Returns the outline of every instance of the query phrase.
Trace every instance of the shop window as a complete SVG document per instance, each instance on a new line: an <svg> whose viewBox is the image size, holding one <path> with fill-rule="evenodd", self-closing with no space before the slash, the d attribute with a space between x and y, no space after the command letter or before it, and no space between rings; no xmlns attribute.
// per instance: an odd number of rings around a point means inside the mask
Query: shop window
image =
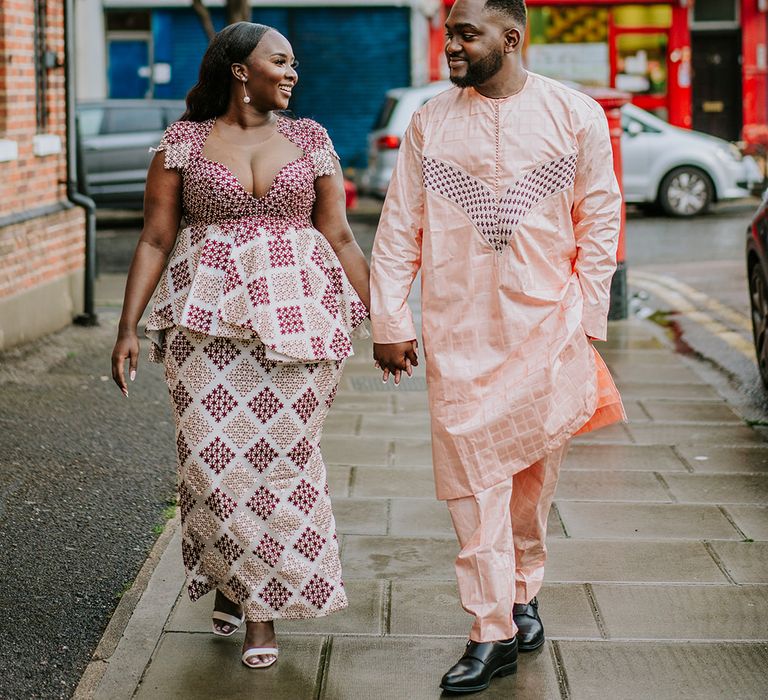
<svg viewBox="0 0 768 700"><path fill-rule="evenodd" d="M609 85L608 9L593 6L581 7L529 7L529 39L526 54L526 64L531 70L559 80L574 81L585 85L604 86Z"/></svg>
<svg viewBox="0 0 768 700"><path fill-rule="evenodd" d="M625 34L617 36L617 70L615 80L615 88L639 95L664 95L667 91L667 47L668 37L666 33L660 34L638 33L636 34Z"/></svg>
<svg viewBox="0 0 768 700"><path fill-rule="evenodd" d="M149 10L109 10L106 14L106 27L107 31L115 32L130 31L149 31L151 27L151 18Z"/></svg>
<svg viewBox="0 0 768 700"><path fill-rule="evenodd" d="M694 23L709 22L736 22L738 18L737 0L696 0L693 7L693 19Z"/></svg>
<svg viewBox="0 0 768 700"><path fill-rule="evenodd" d="M672 8L668 5L625 5L613 9L612 13L614 25L618 28L627 27L646 27L667 28L671 27L672 21Z"/></svg>

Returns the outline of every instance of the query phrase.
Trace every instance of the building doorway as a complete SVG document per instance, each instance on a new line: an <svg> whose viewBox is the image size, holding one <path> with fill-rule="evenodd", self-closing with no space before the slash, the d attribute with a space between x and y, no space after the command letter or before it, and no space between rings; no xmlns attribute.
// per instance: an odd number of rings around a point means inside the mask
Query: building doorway
<svg viewBox="0 0 768 700"><path fill-rule="evenodd" d="M693 88L693 128L731 141L739 139L742 122L741 47L740 31L694 32L692 36Z"/></svg>

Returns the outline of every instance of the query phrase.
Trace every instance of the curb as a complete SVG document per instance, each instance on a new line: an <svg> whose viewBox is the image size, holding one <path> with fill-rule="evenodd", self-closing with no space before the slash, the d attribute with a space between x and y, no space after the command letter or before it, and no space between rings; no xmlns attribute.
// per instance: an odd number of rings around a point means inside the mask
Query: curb
<svg viewBox="0 0 768 700"><path fill-rule="evenodd" d="M177 507L176 515L168 521L165 528L153 546L147 558L138 573L132 585L122 596L103 634L98 643L91 659L84 671L72 696L72 700L89 700L93 697L109 666L109 662L116 650L142 598L155 571L180 525L180 515Z"/></svg>

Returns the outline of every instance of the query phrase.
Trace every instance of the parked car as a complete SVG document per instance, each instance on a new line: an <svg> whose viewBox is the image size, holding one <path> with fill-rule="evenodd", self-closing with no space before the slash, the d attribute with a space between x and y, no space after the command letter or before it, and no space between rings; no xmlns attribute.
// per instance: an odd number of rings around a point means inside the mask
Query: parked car
<svg viewBox="0 0 768 700"><path fill-rule="evenodd" d="M704 213L713 202L748 196L753 185L763 179L754 159L745 156L731 143L705 134L675 127L629 103L622 108L622 150L624 195L628 203L657 205L669 216L688 217ZM400 143L413 113L431 98L449 88L451 83L443 81L422 87L393 89L388 92L376 123L368 138L368 165L360 184L366 192L383 197L386 193Z"/></svg>
<svg viewBox="0 0 768 700"><path fill-rule="evenodd" d="M149 148L158 144L166 127L181 116L185 109L185 101L143 100L105 100L97 102L83 102L78 105L77 112L87 191L99 206L135 209L142 208L147 169L152 157Z"/></svg>
<svg viewBox="0 0 768 700"><path fill-rule="evenodd" d="M141 209L148 167L153 156L149 149L158 144L166 127L180 117L185 110L185 102L181 100L106 100L97 102L82 102L77 106L78 123L82 149L87 192L99 206L107 208ZM345 194L347 209L353 209L357 203L357 187L345 178Z"/></svg>
<svg viewBox="0 0 768 700"><path fill-rule="evenodd" d="M753 336L758 367L764 386L768 389L768 259L766 252L768 244L768 192L767 190L747 229L746 242L746 256Z"/></svg>

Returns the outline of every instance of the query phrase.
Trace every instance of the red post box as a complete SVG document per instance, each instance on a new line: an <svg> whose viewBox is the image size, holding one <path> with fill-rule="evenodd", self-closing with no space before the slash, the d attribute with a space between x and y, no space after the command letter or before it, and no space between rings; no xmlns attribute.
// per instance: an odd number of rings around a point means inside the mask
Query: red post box
<svg viewBox="0 0 768 700"><path fill-rule="evenodd" d="M615 174L623 196L623 186L621 144L622 129L621 120L621 107L632 99L630 95L610 88L583 88L583 91L597 101L605 111L608 122L613 153L613 162ZM609 317L612 320L628 318L628 295L625 250L625 229L626 219L624 202L622 200L620 232L617 254L617 269L612 281L611 292L611 303Z"/></svg>

